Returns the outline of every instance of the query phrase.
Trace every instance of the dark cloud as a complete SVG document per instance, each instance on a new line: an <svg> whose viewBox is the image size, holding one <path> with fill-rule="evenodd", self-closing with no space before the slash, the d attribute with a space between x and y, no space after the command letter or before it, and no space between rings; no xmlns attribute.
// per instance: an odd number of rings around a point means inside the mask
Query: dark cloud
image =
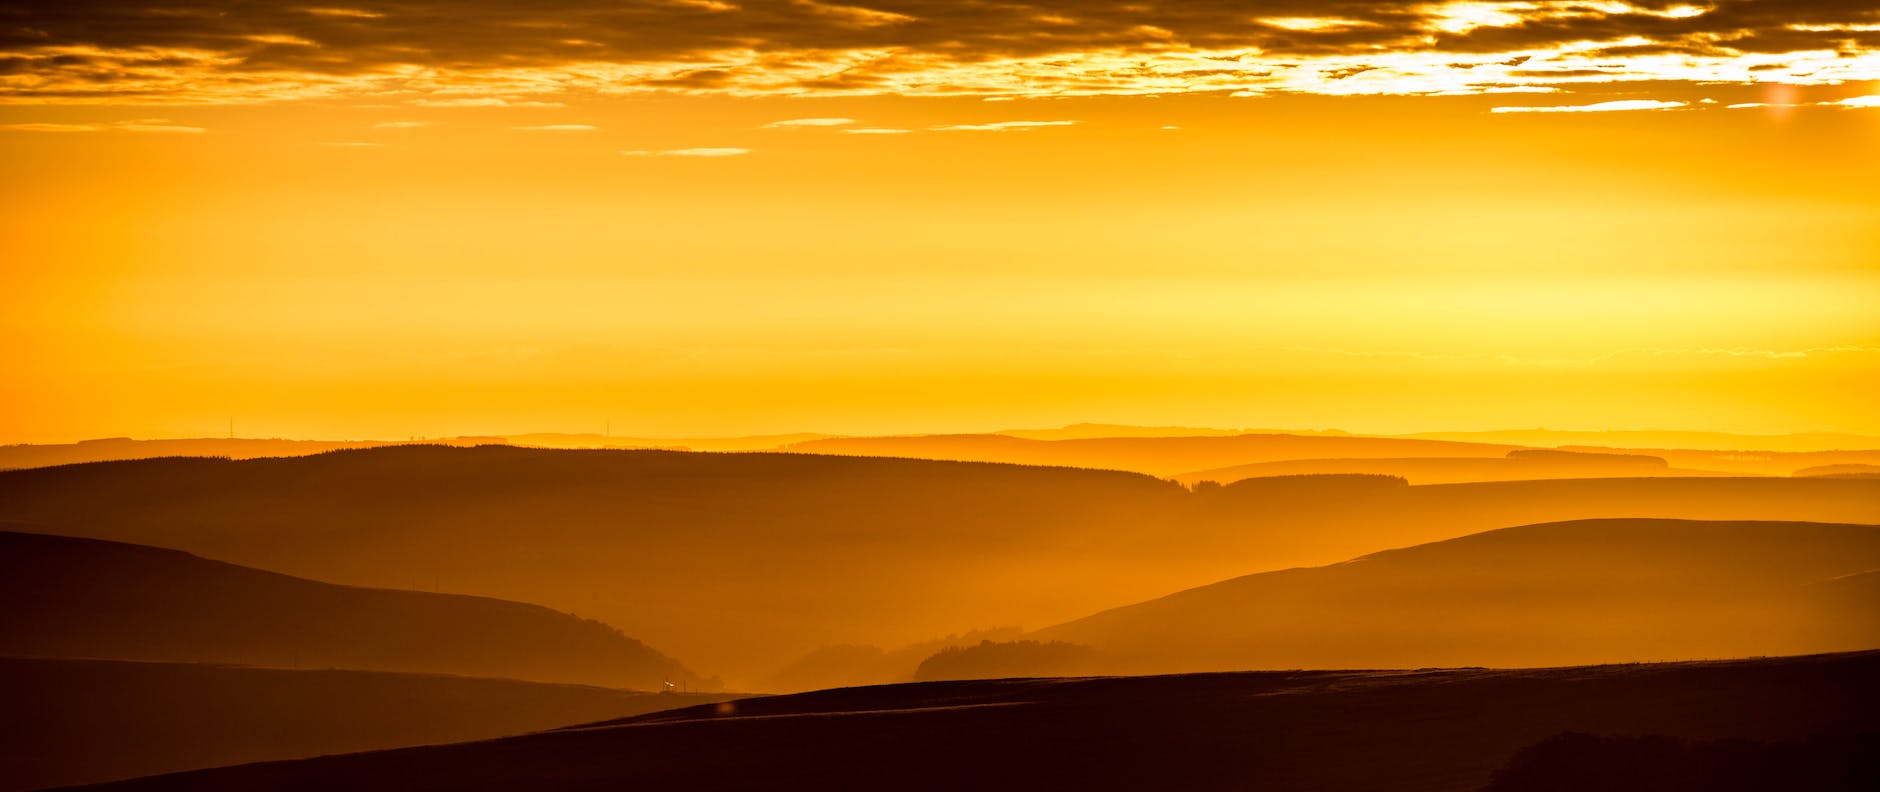
<svg viewBox="0 0 1880 792"><path fill-rule="evenodd" d="M572 0L313 0L304 4L242 0L53 0L0 3L0 90L10 95L67 93L83 83L117 84L126 93L161 90L165 76L186 75L211 98L216 89L202 80L243 75L302 75L301 94L330 83L315 78L399 75L425 69L460 73L598 65L677 65L658 73L630 72L612 77L649 89L705 91L739 88L850 91L894 90L896 74L1021 61L1032 64L1031 79L1051 82L1050 59L1099 52L1110 58L1243 51L1261 63L1406 54L1493 56L1605 41L1608 53L1701 55L1707 57L1807 51L1868 52L1880 46L1880 34L1859 27L1880 24L1880 8L1869 0L1761 0L1503 3L1488 0L1443 12L1441 3L1394 0L1123 0L638 0L601 3ZM1062 73L1062 89L1101 91L1130 80L1111 71L1103 75L1073 67ZM1499 9L1505 16L1478 25L1470 20Z"/></svg>

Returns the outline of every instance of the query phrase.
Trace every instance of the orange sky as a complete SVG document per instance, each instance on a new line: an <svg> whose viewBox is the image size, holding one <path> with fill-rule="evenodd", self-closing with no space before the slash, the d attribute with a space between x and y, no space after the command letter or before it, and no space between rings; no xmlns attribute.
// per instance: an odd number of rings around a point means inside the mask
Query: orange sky
<svg viewBox="0 0 1880 792"><path fill-rule="evenodd" d="M631 3L634 20L586 17L577 7L462 4L455 20L425 2L169 16L135 5L45 4L0 22L0 348L6 351L0 442L222 434L357 437L613 429L619 435L941 431L1091 421L1403 431L1521 426L1880 432L1880 313L1880 14L1852 2L1267 4L1251 19L1220 3L1138 20L1136 5L1030 3L1031 20L1001 37L956 4L710 3Z"/></svg>

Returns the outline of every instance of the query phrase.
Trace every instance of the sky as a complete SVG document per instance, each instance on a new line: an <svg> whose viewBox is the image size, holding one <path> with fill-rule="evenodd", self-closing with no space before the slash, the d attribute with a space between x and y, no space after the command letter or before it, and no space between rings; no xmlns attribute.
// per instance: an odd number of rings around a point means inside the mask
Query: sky
<svg viewBox="0 0 1880 792"><path fill-rule="evenodd" d="M1880 432L1880 87L1880 6L1825 0L1710 2L869 2L682 0L257 3L232 0L0 2L0 443L116 437L269 436L366 439L569 430L652 436L988 430L1086 421L1398 432L1519 427Z"/></svg>

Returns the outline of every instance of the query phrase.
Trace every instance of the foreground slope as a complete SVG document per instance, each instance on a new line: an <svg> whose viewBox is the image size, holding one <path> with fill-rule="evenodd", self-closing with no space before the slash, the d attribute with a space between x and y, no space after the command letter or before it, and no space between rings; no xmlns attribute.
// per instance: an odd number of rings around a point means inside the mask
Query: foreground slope
<svg viewBox="0 0 1880 792"><path fill-rule="evenodd" d="M32 789L258 761L483 739L722 700L721 695L636 693L595 687L445 676L334 670L294 670L115 661L0 658L0 790Z"/></svg>
<svg viewBox="0 0 1880 792"><path fill-rule="evenodd" d="M0 655L229 663L267 666L415 671L660 689L667 679L687 681L686 672L673 660L603 624L533 605L479 597L339 586L204 559L182 552L114 542L0 531Z"/></svg>
<svg viewBox="0 0 1880 792"><path fill-rule="evenodd" d="M837 456L402 446L298 458L249 460L171 459L105 463L0 473L0 517L35 531L165 546L291 574L357 585L454 591L537 603L603 620L741 688L822 647L839 644L910 645L979 628L1044 626L1253 571L1336 562L1364 553L1514 525L1594 516L1880 522L1880 481L1832 479L1606 479L1416 486L1380 477L1303 477L1250 480L1203 492L1126 472Z"/></svg>
<svg viewBox="0 0 1880 792"><path fill-rule="evenodd" d="M1880 525L1611 519L1530 525L1365 556L1342 564L1248 575L1042 630L1030 637L1091 647L1103 656L1102 669L1134 672L1289 667L1359 667L1479 664L1531 665L1787 654L1880 648L1880 601L1867 573L1880 567Z"/></svg>
<svg viewBox="0 0 1880 792"><path fill-rule="evenodd" d="M108 785L113 790L533 790L541 792L632 788L714 790L773 788L962 790L969 789L1215 790L1452 792L1479 788L1524 748L1561 732L1781 741L1880 731L1880 653L1722 662L1507 671L1273 672L1152 677L931 683L837 690L703 707L494 741L235 767Z"/></svg>

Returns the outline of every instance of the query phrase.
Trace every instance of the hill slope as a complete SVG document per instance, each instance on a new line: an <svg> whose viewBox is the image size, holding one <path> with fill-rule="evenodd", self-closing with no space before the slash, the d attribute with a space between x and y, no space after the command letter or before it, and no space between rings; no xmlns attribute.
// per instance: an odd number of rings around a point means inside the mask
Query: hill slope
<svg viewBox="0 0 1880 792"><path fill-rule="evenodd" d="M725 695L636 693L593 687L458 677L359 671L262 669L207 665L112 661L0 658L0 789L7 792L249 762L482 739L721 700Z"/></svg>
<svg viewBox="0 0 1880 792"><path fill-rule="evenodd" d="M204 559L182 552L113 542L0 531L0 608L7 614L0 626L0 655L229 663L266 666L415 671L660 689L666 679L688 679L676 662L604 625L538 606L480 597L337 586Z"/></svg>
<svg viewBox="0 0 1880 792"><path fill-rule="evenodd" d="M1041 630L1031 638L1084 644L1108 656L1106 670L1151 671L1454 665L1521 665L1788 654L1880 647L1880 600L1868 601L1872 587L1861 573L1880 568L1880 525L1613 519L1530 525L1365 556L1342 564L1248 575Z"/></svg>
<svg viewBox="0 0 1880 792"><path fill-rule="evenodd" d="M775 788L955 790L968 789L1210 790L1451 792L1477 789L1523 748L1564 731L1780 741L1880 731L1880 653L1728 662L1511 671L1351 672L1271 672L1131 678L932 683L838 690L696 708L502 740L236 767L109 785L111 790L519 790L546 792L629 788L711 790Z"/></svg>

